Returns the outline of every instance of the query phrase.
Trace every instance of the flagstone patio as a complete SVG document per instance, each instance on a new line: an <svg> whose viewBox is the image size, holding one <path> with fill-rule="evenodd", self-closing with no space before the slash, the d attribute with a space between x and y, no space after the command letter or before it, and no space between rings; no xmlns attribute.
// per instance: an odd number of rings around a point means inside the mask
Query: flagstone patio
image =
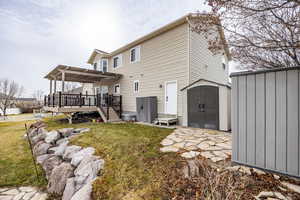
<svg viewBox="0 0 300 200"><path fill-rule="evenodd" d="M225 132L213 130L179 127L171 134L164 139L161 143L163 146L160 150L163 152L181 152L181 156L188 159L193 158L197 156L201 156L206 158L214 162L222 161L227 159L231 157L232 143L231 138L231 134Z"/></svg>

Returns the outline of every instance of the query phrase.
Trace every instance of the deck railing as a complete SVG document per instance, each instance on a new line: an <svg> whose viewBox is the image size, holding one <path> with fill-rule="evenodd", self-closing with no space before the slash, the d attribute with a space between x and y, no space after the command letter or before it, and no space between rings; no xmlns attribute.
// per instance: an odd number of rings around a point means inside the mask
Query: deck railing
<svg viewBox="0 0 300 200"><path fill-rule="evenodd" d="M53 94L51 94L44 97L44 106L53 107L76 107L74 106L81 107L89 107L94 106L99 107L107 118L109 118L109 108L112 108L121 118L122 108L122 96L120 95L103 94L91 95L85 95L81 93L79 94L65 94L61 92Z"/></svg>

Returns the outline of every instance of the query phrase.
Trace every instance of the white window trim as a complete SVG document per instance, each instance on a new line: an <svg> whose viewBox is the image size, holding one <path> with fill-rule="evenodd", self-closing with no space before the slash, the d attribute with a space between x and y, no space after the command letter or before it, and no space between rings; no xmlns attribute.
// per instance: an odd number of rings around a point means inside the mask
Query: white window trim
<svg viewBox="0 0 300 200"><path fill-rule="evenodd" d="M140 84L139 80L135 80L133 83L133 89L134 93L138 93L140 89ZM138 83L138 89L136 92L135 87L135 83Z"/></svg>
<svg viewBox="0 0 300 200"><path fill-rule="evenodd" d="M120 84L115 84L113 90L114 94L119 94L121 93L121 89ZM116 85L117 86L119 86L119 92L117 93L115 90Z"/></svg>
<svg viewBox="0 0 300 200"><path fill-rule="evenodd" d="M116 69L122 66L123 63L122 58L122 54L121 54L114 56L112 59L112 68L115 69ZM120 61L120 64L118 66L114 67L114 58L115 58L118 57Z"/></svg>
<svg viewBox="0 0 300 200"><path fill-rule="evenodd" d="M170 114L174 115L171 113L167 113L167 104L166 100L167 94L167 84L170 83L176 83L176 116L178 113L178 84L177 80L173 80L169 81L165 81L165 88L164 95L165 93L164 98L164 113L166 114Z"/></svg>
<svg viewBox="0 0 300 200"><path fill-rule="evenodd" d="M129 59L130 63L135 63L140 61L141 54L140 51L141 53L140 48L141 50L140 46L141 45L137 46L136 46L130 49L129 54ZM135 61L131 61L131 52L134 48L136 51L136 55L138 55L138 56Z"/></svg>
<svg viewBox="0 0 300 200"><path fill-rule="evenodd" d="M107 73L108 71L108 66L109 68L108 59L106 58L102 58L101 61L100 69L103 73L103 61L106 60L107 64Z"/></svg>

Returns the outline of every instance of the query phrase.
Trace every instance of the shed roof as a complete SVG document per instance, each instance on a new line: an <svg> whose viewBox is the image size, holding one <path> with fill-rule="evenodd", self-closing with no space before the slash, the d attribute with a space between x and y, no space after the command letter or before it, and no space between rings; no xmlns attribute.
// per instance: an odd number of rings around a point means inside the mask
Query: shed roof
<svg viewBox="0 0 300 200"><path fill-rule="evenodd" d="M298 70L300 70L300 66L296 67L284 67L280 68L266 69L250 70L246 71L234 72L230 74L230 77L232 77L246 75L258 74L265 73L281 71Z"/></svg>

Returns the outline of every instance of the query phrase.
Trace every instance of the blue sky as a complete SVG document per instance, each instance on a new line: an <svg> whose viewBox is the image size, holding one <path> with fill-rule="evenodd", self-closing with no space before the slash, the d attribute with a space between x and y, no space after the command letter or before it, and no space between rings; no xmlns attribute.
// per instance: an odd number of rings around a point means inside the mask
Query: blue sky
<svg viewBox="0 0 300 200"><path fill-rule="evenodd" d="M8 78L14 80L25 87L26 91L25 96L30 96L36 89L41 89L47 93L50 84L42 77L51 69L60 64L89 67L86 62L94 47L106 51L111 51L176 19L190 12L207 10L208 8L204 5L203 0L0 0L0 78Z"/></svg>

